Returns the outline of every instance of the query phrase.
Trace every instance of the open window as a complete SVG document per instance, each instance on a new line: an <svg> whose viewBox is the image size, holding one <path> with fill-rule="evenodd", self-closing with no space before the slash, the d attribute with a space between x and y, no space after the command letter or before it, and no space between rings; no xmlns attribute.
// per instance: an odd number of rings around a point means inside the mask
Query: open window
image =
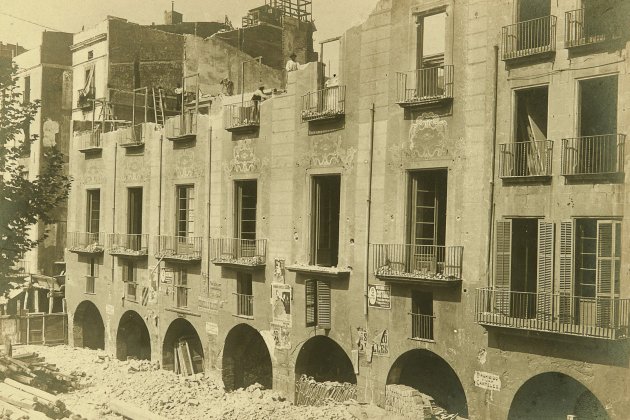
<svg viewBox="0 0 630 420"><path fill-rule="evenodd" d="M241 272L237 272L237 290L236 294L237 302L236 314L242 316L253 317L253 298L252 275L251 273Z"/></svg>
<svg viewBox="0 0 630 420"><path fill-rule="evenodd" d="M415 339L432 340L434 339L433 328L433 294L429 292L412 291L412 311L411 315L412 319L412 333L411 338Z"/></svg>
<svg viewBox="0 0 630 420"><path fill-rule="evenodd" d="M177 236L182 237L194 236L194 223L195 219L194 214L194 203L195 197L194 190L194 186L191 185L177 186Z"/></svg>
<svg viewBox="0 0 630 420"><path fill-rule="evenodd" d="M175 306L178 308L188 308L188 292L190 288L189 286L187 269L184 267L176 266L174 270L175 301Z"/></svg>
<svg viewBox="0 0 630 420"><path fill-rule="evenodd" d="M128 188L128 211L127 230L129 234L137 235L142 233L142 213L143 191L142 187L136 188Z"/></svg>
<svg viewBox="0 0 630 420"><path fill-rule="evenodd" d="M125 284L125 299L131 301L137 301L137 268L135 260L124 260L123 263L123 281Z"/></svg>
<svg viewBox="0 0 630 420"><path fill-rule="evenodd" d="M86 224L88 233L98 233L100 228L100 189L94 189L92 190L87 190L87 217Z"/></svg>
<svg viewBox="0 0 630 420"><path fill-rule="evenodd" d="M314 176L312 180L312 188L311 245L311 264L330 267L338 265L339 237L340 197L340 185L341 177L338 175L327 175L325 176Z"/></svg>
<svg viewBox="0 0 630 420"><path fill-rule="evenodd" d="M446 38L446 12L440 12L435 14L421 15L416 16L417 32L417 52L416 65L418 69L440 66L444 65Z"/></svg>
<svg viewBox="0 0 630 420"><path fill-rule="evenodd" d="M237 181L235 184L236 188L235 201L235 232L237 238L245 240L256 240L256 234L257 200L257 180L248 180L246 181Z"/></svg>
<svg viewBox="0 0 630 420"><path fill-rule="evenodd" d="M311 279L305 281L305 293L306 327L316 326L320 328L331 329L331 292L330 285L327 281Z"/></svg>

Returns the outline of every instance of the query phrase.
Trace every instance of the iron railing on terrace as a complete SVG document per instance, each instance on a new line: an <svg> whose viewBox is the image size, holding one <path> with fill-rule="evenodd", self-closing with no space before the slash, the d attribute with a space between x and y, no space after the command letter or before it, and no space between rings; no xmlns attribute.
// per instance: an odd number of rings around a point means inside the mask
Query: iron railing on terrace
<svg viewBox="0 0 630 420"><path fill-rule="evenodd" d="M197 120L198 120L196 111L194 110L187 110L181 115L177 117L168 119L165 125L166 137L171 140L185 139L192 138L197 135Z"/></svg>
<svg viewBox="0 0 630 420"><path fill-rule="evenodd" d="M236 315L242 316L253 317L253 296L246 294L233 293L236 298Z"/></svg>
<svg viewBox="0 0 630 420"><path fill-rule="evenodd" d="M95 283L96 277L87 275L86 277L85 275L85 293L90 294L94 294L95 292Z"/></svg>
<svg viewBox="0 0 630 420"><path fill-rule="evenodd" d="M155 237L155 257L158 258L175 259L185 261L196 261L201 260L203 237L172 236L163 235Z"/></svg>
<svg viewBox="0 0 630 420"><path fill-rule="evenodd" d="M476 304L476 320L478 324L518 329L614 340L628 338L630 319L630 299L624 299L609 297L588 297L572 296L568 294L521 292L491 288L477 289Z"/></svg>
<svg viewBox="0 0 630 420"><path fill-rule="evenodd" d="M454 72L453 65L445 65L441 66L429 67L406 72L397 72L397 103L402 106L408 106L419 105L438 102L453 98L453 88Z"/></svg>
<svg viewBox="0 0 630 420"><path fill-rule="evenodd" d="M557 20L556 16L546 16L530 20L520 22L502 27L502 59L507 60L530 56L543 53L547 53L555 51L556 36L556 24Z"/></svg>
<svg viewBox="0 0 630 420"><path fill-rule="evenodd" d="M142 256L148 255L148 244L149 238L148 234L125 234L111 233L107 235L107 248L109 253L113 255Z"/></svg>
<svg viewBox="0 0 630 420"><path fill-rule="evenodd" d="M144 130L145 124L141 123L125 128L119 137L119 142L121 147L138 146L144 144L145 139L144 136Z"/></svg>
<svg viewBox="0 0 630 420"><path fill-rule="evenodd" d="M301 113L302 121L308 121L334 119L345 115L345 86L332 86L314 92L310 92L302 96L302 109Z"/></svg>
<svg viewBox="0 0 630 420"><path fill-rule="evenodd" d="M618 14L613 13L608 17L598 16L594 13L587 14L586 9L579 9L566 12L565 17L565 47L570 48L600 43L621 37L623 32L623 25L626 24Z"/></svg>
<svg viewBox="0 0 630 420"><path fill-rule="evenodd" d="M102 132L100 127L93 130L78 132L74 133L74 141L77 146L79 151L86 152L94 150L98 150L102 149L102 143L101 136Z"/></svg>
<svg viewBox="0 0 630 420"><path fill-rule="evenodd" d="M233 104L225 105L224 125L226 130L231 131L250 129L253 129L260 126L260 101L251 100Z"/></svg>
<svg viewBox="0 0 630 420"><path fill-rule="evenodd" d="M395 279L413 281L430 281L437 284L449 284L449 282L460 282L462 273L463 246L457 246L394 244L372 244L373 262L373 268L376 276L380 278Z"/></svg>
<svg viewBox="0 0 630 420"><path fill-rule="evenodd" d="M267 239L254 239L256 240L233 238L213 238L211 241L211 261L217 265L237 265L255 267L265 266L266 262Z"/></svg>
<svg viewBox="0 0 630 420"><path fill-rule="evenodd" d="M104 233L76 232L68 232L68 249L70 252L81 253L100 253L104 251Z"/></svg>
<svg viewBox="0 0 630 420"><path fill-rule="evenodd" d="M410 338L418 340L434 340L434 330L433 325L435 317L436 316L423 314L409 313L411 317L411 336Z"/></svg>
<svg viewBox="0 0 630 420"><path fill-rule="evenodd" d="M624 172L624 156L625 140L626 136L623 134L609 134L607 135L588 136L573 138L566 138L562 140L562 175L568 176L573 175L594 175L619 174Z"/></svg>
<svg viewBox="0 0 630 420"><path fill-rule="evenodd" d="M499 167L499 173L501 178L531 177L551 176L552 172L553 148L553 141L547 140L545 141L529 141L500 144Z"/></svg>

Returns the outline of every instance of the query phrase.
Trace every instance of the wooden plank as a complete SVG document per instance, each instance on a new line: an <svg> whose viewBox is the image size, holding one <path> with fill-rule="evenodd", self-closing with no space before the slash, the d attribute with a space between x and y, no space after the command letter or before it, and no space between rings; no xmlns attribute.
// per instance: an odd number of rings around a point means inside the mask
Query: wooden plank
<svg viewBox="0 0 630 420"><path fill-rule="evenodd" d="M40 399L45 400L51 403L53 403L59 399L54 395L36 388L18 382L12 379L8 378L4 380L4 383L12 387L30 394Z"/></svg>

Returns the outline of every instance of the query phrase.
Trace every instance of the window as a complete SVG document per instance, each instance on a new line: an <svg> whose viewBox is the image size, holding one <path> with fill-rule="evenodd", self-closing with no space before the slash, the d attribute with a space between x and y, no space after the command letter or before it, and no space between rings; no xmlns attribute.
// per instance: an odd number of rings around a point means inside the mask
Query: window
<svg viewBox="0 0 630 420"><path fill-rule="evenodd" d="M98 276L98 262L96 258L90 258L87 265L88 271L86 276L85 289L85 293L94 294L95 292L95 281Z"/></svg>
<svg viewBox="0 0 630 420"><path fill-rule="evenodd" d="M236 295L237 299L237 315L253 317L253 300L252 277L251 273L237 272L237 291Z"/></svg>
<svg viewBox="0 0 630 420"><path fill-rule="evenodd" d="M87 190L87 233L98 233L100 228L100 190L97 189L93 190Z"/></svg>
<svg viewBox="0 0 630 420"><path fill-rule="evenodd" d="M177 186L177 236L184 237L193 236L194 232L194 187L189 185L185 186Z"/></svg>
<svg viewBox="0 0 630 420"><path fill-rule="evenodd" d="M437 14L427 15L419 15L416 17L417 31L417 53L416 64L418 69L440 66L444 65L444 61L446 38L446 13L442 12Z"/></svg>
<svg viewBox="0 0 630 420"><path fill-rule="evenodd" d="M517 17L517 22L523 22L544 17L551 15L551 4L550 0L518 0Z"/></svg>
<svg viewBox="0 0 630 420"><path fill-rule="evenodd" d="M237 181L235 184L236 188L235 217L235 227L236 237L240 239L251 240L256 240L257 194L257 180L249 180L247 181Z"/></svg>
<svg viewBox="0 0 630 420"><path fill-rule="evenodd" d="M580 114L579 119L579 132L581 137L588 136L609 135L617 132L617 112L618 80L618 76L610 76L581 80L579 83L579 89L580 101L579 110Z"/></svg>
<svg viewBox="0 0 630 420"><path fill-rule="evenodd" d="M188 297L189 287L187 273L187 268L179 267L174 270L175 272L174 281L175 279L175 304L177 308L188 308Z"/></svg>
<svg viewBox="0 0 630 420"><path fill-rule="evenodd" d="M142 210L143 192L142 188L128 188L128 217L127 230L129 234L142 234Z"/></svg>
<svg viewBox="0 0 630 420"><path fill-rule="evenodd" d="M595 42L599 40L608 39L621 34L624 23L623 16L627 16L626 2L623 0L583 0L582 4L583 10L583 22L582 35L591 42Z"/></svg>
<svg viewBox="0 0 630 420"><path fill-rule="evenodd" d="M26 103L30 103L31 97L31 77L27 75L24 79L24 87L23 102Z"/></svg>
<svg viewBox="0 0 630 420"><path fill-rule="evenodd" d="M315 326L326 329L331 329L331 295L330 286L328 282L320 280L305 280L305 292L306 326L309 327Z"/></svg>
<svg viewBox="0 0 630 420"><path fill-rule="evenodd" d="M411 338L417 339L432 340L434 339L433 332L433 296L431 292L426 292L412 291L412 311L411 315L412 319L412 333Z"/></svg>
<svg viewBox="0 0 630 420"><path fill-rule="evenodd" d="M313 177L312 215L311 222L311 264L322 266L337 266L338 262L339 242L340 193L340 181L341 179L339 175Z"/></svg>
<svg viewBox="0 0 630 420"><path fill-rule="evenodd" d="M87 53L87 59L89 60L93 59L94 55L94 51L93 50L89 50Z"/></svg>
<svg viewBox="0 0 630 420"><path fill-rule="evenodd" d="M125 284L125 299L132 301L137 301L137 269L136 265L134 261L124 261L123 266L123 281Z"/></svg>
<svg viewBox="0 0 630 420"><path fill-rule="evenodd" d="M23 143L23 147L20 154L20 157L30 157L31 145L30 141L31 136L30 131L30 121L25 121L23 125L23 132L24 138ZM26 104L30 103L31 99L31 77L27 75L24 79L24 84L23 103Z"/></svg>
<svg viewBox="0 0 630 420"><path fill-rule="evenodd" d="M410 192L409 233L412 246L441 246L445 245L446 219L447 177L447 170L424 170L411 173Z"/></svg>

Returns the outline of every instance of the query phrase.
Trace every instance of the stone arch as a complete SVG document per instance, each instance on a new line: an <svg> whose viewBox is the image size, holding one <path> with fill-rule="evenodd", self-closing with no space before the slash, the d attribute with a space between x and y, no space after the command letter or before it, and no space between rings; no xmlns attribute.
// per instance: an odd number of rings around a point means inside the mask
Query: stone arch
<svg viewBox="0 0 630 420"><path fill-rule="evenodd" d="M175 359L176 348L185 348L186 342L189 350L193 368L193 373L203 372L204 368L204 356L202 344L199 336L193 325L187 319L179 318L173 321L169 326L164 337L162 356L162 367L167 370L172 370L181 372L181 369L176 369L179 362Z"/></svg>
<svg viewBox="0 0 630 420"><path fill-rule="evenodd" d="M557 372L546 372L535 376L526 381L519 389L515 395L509 410L508 420L524 420L544 418L550 420L566 420L568 415L573 415L580 419L599 420L610 419L604 407L594 394L580 382L565 374Z"/></svg>
<svg viewBox="0 0 630 420"><path fill-rule="evenodd" d="M318 382L332 381L356 384L357 380L351 360L341 346L329 337L322 335L317 335L309 339L305 342L300 350L296 360L295 366L296 382L303 374L313 378Z"/></svg>
<svg viewBox="0 0 630 420"><path fill-rule="evenodd" d="M436 404L451 413L467 418L468 412L467 399L461 381L450 365L438 355L428 350L422 349L415 349L406 352L399 356L391 367L387 377L386 400L390 401L387 397L387 393L392 394L396 392L396 388L390 385L403 385L414 389L433 398Z"/></svg>
<svg viewBox="0 0 630 420"><path fill-rule="evenodd" d="M127 358L133 358L143 360L151 360L151 345L149 331L143 318L136 312L132 310L128 310L122 316L119 322L116 338L116 355L119 360L127 360Z"/></svg>
<svg viewBox="0 0 630 420"><path fill-rule="evenodd" d="M73 320L73 334L75 347L83 347L93 349L105 349L105 329L102 317L97 307L93 302L87 300L80 303L76 308Z"/></svg>
<svg viewBox="0 0 630 420"><path fill-rule="evenodd" d="M239 324L232 328L226 337L222 357L222 375L225 388L230 391L257 383L268 389L272 388L273 376L272 360L266 343L260 332L247 324Z"/></svg>

